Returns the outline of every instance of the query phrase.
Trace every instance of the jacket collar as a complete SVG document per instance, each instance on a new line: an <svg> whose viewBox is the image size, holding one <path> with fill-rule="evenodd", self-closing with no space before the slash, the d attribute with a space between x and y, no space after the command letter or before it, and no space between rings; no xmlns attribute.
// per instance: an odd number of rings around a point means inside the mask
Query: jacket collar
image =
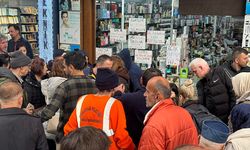
<svg viewBox="0 0 250 150"><path fill-rule="evenodd" d="M20 108L12 107L14 108L8 108L0 109L0 116L16 115L28 115L25 111Z"/></svg>
<svg viewBox="0 0 250 150"><path fill-rule="evenodd" d="M172 99L170 98L160 101L153 106L146 115L144 121L144 126L147 122L154 114L158 109L164 106L165 107L166 106L175 105Z"/></svg>

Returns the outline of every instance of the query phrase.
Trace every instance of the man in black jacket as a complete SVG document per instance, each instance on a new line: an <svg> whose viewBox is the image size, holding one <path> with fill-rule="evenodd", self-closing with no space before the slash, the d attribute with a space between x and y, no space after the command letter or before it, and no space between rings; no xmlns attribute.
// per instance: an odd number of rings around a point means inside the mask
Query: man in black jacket
<svg viewBox="0 0 250 150"><path fill-rule="evenodd" d="M235 104L235 96L232 88L232 84L230 79L227 76L222 67L212 68L210 70L210 68L208 64L204 59L200 58L193 59L189 66L195 75L200 79L197 84L198 95L198 99L199 103L203 105L213 114L219 118L225 123L229 122L228 121L228 117L229 115L231 110Z"/></svg>
<svg viewBox="0 0 250 150"><path fill-rule="evenodd" d="M248 55L248 51L244 49L239 47L234 49L232 55L232 60L230 60L222 65L223 69L225 72L227 76L227 77L231 79L234 76L241 72L250 72L250 67L247 66L247 65L249 61Z"/></svg>
<svg viewBox="0 0 250 150"><path fill-rule="evenodd" d="M8 150L48 150L47 142L41 120L42 119L31 116L21 109L23 98L23 92L22 88L18 83L8 80L1 82L0 87L0 103L1 107L0 112L0 141L1 149Z"/></svg>

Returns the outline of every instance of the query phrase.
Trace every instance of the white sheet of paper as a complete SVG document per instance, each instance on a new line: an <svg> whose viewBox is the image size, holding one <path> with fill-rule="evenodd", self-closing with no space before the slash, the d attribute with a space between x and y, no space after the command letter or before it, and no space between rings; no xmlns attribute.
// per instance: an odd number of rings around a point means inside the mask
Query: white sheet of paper
<svg viewBox="0 0 250 150"><path fill-rule="evenodd" d="M165 31L156 31L148 30L147 33L147 44L157 44L161 45L165 44Z"/></svg>
<svg viewBox="0 0 250 150"><path fill-rule="evenodd" d="M116 42L126 42L126 32L127 34L126 30L121 31L120 29L110 29L110 42L113 42L111 43Z"/></svg>
<svg viewBox="0 0 250 150"><path fill-rule="evenodd" d="M108 55L109 56L113 55L112 54L112 48L100 48L96 47L96 59L100 56L104 54Z"/></svg>
<svg viewBox="0 0 250 150"><path fill-rule="evenodd" d="M146 32L146 19L144 18L129 18L129 32Z"/></svg>
<svg viewBox="0 0 250 150"><path fill-rule="evenodd" d="M148 50L135 50L135 62L137 63L152 64L152 51Z"/></svg>
<svg viewBox="0 0 250 150"><path fill-rule="evenodd" d="M146 45L145 40L145 36L131 35L129 35L128 40L128 48L141 49L145 49Z"/></svg>

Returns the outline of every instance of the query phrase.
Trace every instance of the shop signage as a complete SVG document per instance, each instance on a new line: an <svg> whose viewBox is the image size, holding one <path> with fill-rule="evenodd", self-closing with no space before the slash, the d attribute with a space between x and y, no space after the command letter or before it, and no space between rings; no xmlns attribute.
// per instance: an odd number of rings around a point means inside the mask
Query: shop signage
<svg viewBox="0 0 250 150"><path fill-rule="evenodd" d="M126 42L126 32L127 34L126 30L123 30L123 31L119 29L110 29L110 41L111 43L118 42Z"/></svg>
<svg viewBox="0 0 250 150"><path fill-rule="evenodd" d="M144 18L129 18L129 32L146 32L146 19Z"/></svg>
<svg viewBox="0 0 250 150"><path fill-rule="evenodd" d="M54 0L39 0L38 3L38 24L39 30L38 28L39 46L39 56L45 60L47 62L53 59L53 21L52 10L53 12L52 6L53 8L52 1Z"/></svg>
<svg viewBox="0 0 250 150"><path fill-rule="evenodd" d="M154 31L148 30L147 33L147 44L157 44L161 45L165 44L165 31Z"/></svg>
<svg viewBox="0 0 250 150"><path fill-rule="evenodd" d="M135 62L138 63L148 64L151 65L152 63L152 51L146 50L135 50Z"/></svg>
<svg viewBox="0 0 250 150"><path fill-rule="evenodd" d="M242 43L242 47L250 47L250 15L245 15L244 23L243 38Z"/></svg>
<svg viewBox="0 0 250 150"><path fill-rule="evenodd" d="M146 45L145 40L145 36L131 35L129 35L128 40L128 48L139 49L145 49Z"/></svg>
<svg viewBox="0 0 250 150"><path fill-rule="evenodd" d="M104 54L108 55L109 56L113 55L112 54L112 48L98 48L97 46L96 51L96 59L100 56Z"/></svg>
<svg viewBox="0 0 250 150"><path fill-rule="evenodd" d="M179 46L173 45L169 45L167 46L166 57L166 65L171 65L175 64L175 65L179 66L180 63L181 49Z"/></svg>

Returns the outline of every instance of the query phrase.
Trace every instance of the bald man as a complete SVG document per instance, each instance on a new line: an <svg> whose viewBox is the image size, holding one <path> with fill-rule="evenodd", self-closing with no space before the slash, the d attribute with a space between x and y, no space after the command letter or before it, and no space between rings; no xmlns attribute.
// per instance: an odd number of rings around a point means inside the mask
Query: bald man
<svg viewBox="0 0 250 150"><path fill-rule="evenodd" d="M138 148L142 150L163 149L168 150L172 150L179 146L186 144L197 145L198 143L198 137L196 128L189 113L184 109L178 106L176 106L170 97L171 91L168 80L162 77L153 77L148 81L144 95L146 98L146 107L152 107L150 111L146 114L144 122L145 127L144 127L141 139Z"/></svg>
<svg viewBox="0 0 250 150"><path fill-rule="evenodd" d="M21 86L17 83L9 80L5 80L0 83L0 103L1 107L0 112L0 141L1 149L10 150L48 150L48 147L46 138L40 118L33 117L28 114L23 110L21 108L23 101L23 90Z"/></svg>

